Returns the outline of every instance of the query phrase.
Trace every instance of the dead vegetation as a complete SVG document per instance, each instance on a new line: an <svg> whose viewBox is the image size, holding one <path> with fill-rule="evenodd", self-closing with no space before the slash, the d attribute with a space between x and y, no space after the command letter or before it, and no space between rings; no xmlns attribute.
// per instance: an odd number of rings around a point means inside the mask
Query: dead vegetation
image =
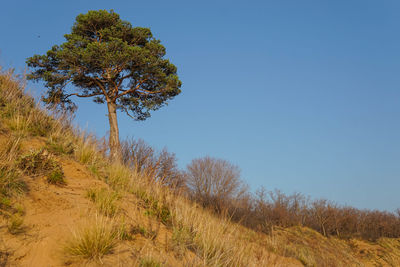
<svg viewBox="0 0 400 267"><path fill-rule="evenodd" d="M101 140L73 128L68 120L50 117L36 106L34 100L23 93L23 84L10 72L0 74L0 142L2 142L0 158L0 224L1 238L7 241L8 247L0 248L0 265L40 266L44 264L77 266L100 263L106 266L331 266L364 266L368 264L398 266L400 259L400 240L392 238L378 238L388 235L387 230L380 232L374 242L358 240L346 235L345 230L324 217L329 203L310 204L300 196L287 197L276 193L268 201L261 196L255 201L244 192L234 188L220 200L212 202L214 195L207 195L207 203L200 197L193 200L183 181L185 175L176 168L173 154L166 152L157 153L143 143L129 143L124 151L124 164L112 163L107 159L107 150ZM368 218L377 218L376 213L356 217L374 226ZM21 234L29 241L27 247L21 246ZM390 221L389 217L379 215L380 221ZM218 208L213 207L209 208L212 203L218 203ZM340 218L328 212L330 218ZM340 239L329 235L335 235L349 239ZM232 223L232 218L242 223ZM367 226L363 231L373 231ZM64 184L59 187L48 184Z"/></svg>

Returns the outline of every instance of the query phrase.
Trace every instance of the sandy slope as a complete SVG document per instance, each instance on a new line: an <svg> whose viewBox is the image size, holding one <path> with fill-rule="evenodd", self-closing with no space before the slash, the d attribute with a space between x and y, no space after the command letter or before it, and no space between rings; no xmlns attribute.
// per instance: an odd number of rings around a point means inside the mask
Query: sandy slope
<svg viewBox="0 0 400 267"><path fill-rule="evenodd" d="M0 267L6 261L5 266L90 266L138 266L141 258L155 256L166 266L201 266L201 262L193 251L187 250L180 254L174 249L171 243L172 237L172 230L153 217L147 215L143 202L132 194L126 193L119 200L120 213L125 219L128 227L143 226L154 235L148 236L138 233L134 233L131 240L119 242L113 253L104 257L101 262L90 262L67 258L63 252L63 247L77 227L87 224L97 212L95 206L86 196L88 188L108 188L107 184L93 176L86 167L67 157L54 157L60 163L65 174L67 184L63 186L50 185L45 181L45 177L24 177L29 189L28 193L16 199L24 208L24 232L16 235L10 234L7 229L7 221L0 215ZM293 250L302 251L308 255L308 251L319 251L315 254L323 259L318 262L326 262L326 266L396 266L400 258L400 241L396 239L384 241L390 243L374 244L364 241L354 240L349 242L333 238L329 239L310 229L303 228L278 230L276 237L280 239L277 245L282 244ZM259 243L261 257L268 257L269 266L304 266L289 253L283 257L271 252L265 255L265 248L272 245L268 236L258 234L252 242ZM23 154L32 149L39 149L45 145L44 139L38 138L33 138L22 141ZM1 134L0 140L7 138L7 134ZM349 258L349 265L343 260L344 256Z"/></svg>

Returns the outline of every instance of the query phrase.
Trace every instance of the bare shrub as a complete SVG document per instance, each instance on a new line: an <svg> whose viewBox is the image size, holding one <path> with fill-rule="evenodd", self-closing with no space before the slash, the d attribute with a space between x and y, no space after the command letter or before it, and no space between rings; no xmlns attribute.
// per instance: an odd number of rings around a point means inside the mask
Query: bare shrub
<svg viewBox="0 0 400 267"><path fill-rule="evenodd" d="M161 152L157 152L142 139L134 140L136 139L129 139L121 142L122 150L122 159L124 164L129 167L137 173L142 174L148 177L152 177L156 181L171 188L178 189L183 188L185 184L184 176L177 166L176 154L168 152L168 150L164 148Z"/></svg>
<svg viewBox="0 0 400 267"><path fill-rule="evenodd" d="M154 149L147 144L144 140L140 139L135 140L131 138L121 142L122 152L122 160L125 165L130 167L139 173L147 169L151 166L154 159Z"/></svg>
<svg viewBox="0 0 400 267"><path fill-rule="evenodd" d="M157 159L158 165L157 177L158 181L165 185L169 186L170 188L179 189L183 188L185 185L185 180L184 175L179 169L177 165L177 161L175 153L170 153L165 147L159 154Z"/></svg>
<svg viewBox="0 0 400 267"><path fill-rule="evenodd" d="M225 208L231 200L238 199L247 190L240 178L240 171L238 167L225 160L212 158L207 156L203 158L195 159L187 166L187 184L191 192L194 199L205 206L214 207L217 211L221 211Z"/></svg>
<svg viewBox="0 0 400 267"><path fill-rule="evenodd" d="M396 238L400 237L400 214L393 213L385 211L369 210L361 210L347 206L341 206L331 201L324 199L319 199L311 201L304 196L298 193L290 195L286 195L277 190L269 192L262 188L256 192L256 197L252 200L253 206L249 205L248 211L242 210L246 219L240 222L250 228L267 233L272 233L274 226L284 227L301 226L306 226L319 232L325 236L329 236L333 235L342 238L359 238L374 241L382 237L389 237Z"/></svg>

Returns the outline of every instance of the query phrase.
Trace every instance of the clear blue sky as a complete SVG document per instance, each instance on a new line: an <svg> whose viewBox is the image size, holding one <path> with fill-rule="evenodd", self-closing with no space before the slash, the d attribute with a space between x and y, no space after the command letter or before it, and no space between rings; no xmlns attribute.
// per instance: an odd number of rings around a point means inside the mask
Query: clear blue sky
<svg viewBox="0 0 400 267"><path fill-rule="evenodd" d="M64 42L63 35L69 32L77 14L96 9L113 9L135 26L150 27L153 33L167 47L167 56L176 65L183 84L182 91L168 106L156 112L146 122L135 122L120 114L121 137L132 136L142 138L160 150L165 146L178 157L180 166L184 167L191 159L208 155L226 159L240 166L243 178L254 189L262 185L269 189L279 188L286 193L300 192L315 198L321 197L362 208L395 210L400 204L400 2L386 0L298 1L132 1L15 1L3 2L0 14L0 65L24 69L26 58L35 54L44 54L52 45ZM92 104L88 101L82 101L77 116L77 123L102 137L108 129L105 106ZM42 91L40 84L27 84L38 96Z"/></svg>

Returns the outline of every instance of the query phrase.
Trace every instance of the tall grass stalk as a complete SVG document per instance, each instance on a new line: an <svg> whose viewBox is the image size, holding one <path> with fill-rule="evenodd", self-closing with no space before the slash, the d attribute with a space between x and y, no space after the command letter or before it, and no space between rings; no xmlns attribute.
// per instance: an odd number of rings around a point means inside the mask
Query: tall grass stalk
<svg viewBox="0 0 400 267"><path fill-rule="evenodd" d="M107 218L102 216L96 215L93 219L89 220L86 224L74 231L72 231L72 237L65 246L65 251L69 256L101 261L103 256L112 252L116 245L119 234L117 225L113 219Z"/></svg>

